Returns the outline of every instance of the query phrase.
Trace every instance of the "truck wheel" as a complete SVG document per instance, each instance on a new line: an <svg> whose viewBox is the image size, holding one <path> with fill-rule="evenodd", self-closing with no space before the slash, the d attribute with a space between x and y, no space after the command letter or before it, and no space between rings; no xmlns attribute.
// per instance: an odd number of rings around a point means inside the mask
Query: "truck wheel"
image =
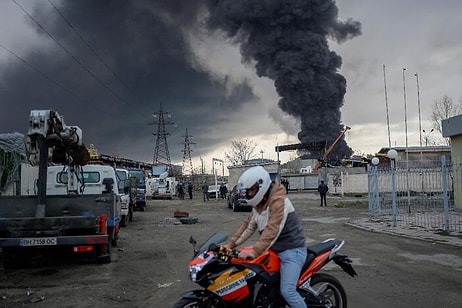
<svg viewBox="0 0 462 308"><path fill-rule="evenodd" d="M133 205L130 205L129 210L129 220L130 222L133 221Z"/></svg>
<svg viewBox="0 0 462 308"><path fill-rule="evenodd" d="M2 251L3 264L3 268L6 270L9 269L14 268L14 263L12 254L9 248L3 248Z"/></svg>
<svg viewBox="0 0 462 308"><path fill-rule="evenodd" d="M128 223L128 219L129 219L127 215L122 215L121 217L120 226L122 227L126 227Z"/></svg>
<svg viewBox="0 0 462 308"><path fill-rule="evenodd" d="M97 263L102 264L110 263L111 261L111 245L109 244L105 244L107 245L98 245L97 248Z"/></svg>

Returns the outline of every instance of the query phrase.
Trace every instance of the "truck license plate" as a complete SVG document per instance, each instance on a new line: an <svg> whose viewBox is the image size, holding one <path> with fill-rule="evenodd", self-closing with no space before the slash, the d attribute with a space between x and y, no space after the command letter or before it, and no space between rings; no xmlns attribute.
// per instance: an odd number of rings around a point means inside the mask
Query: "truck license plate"
<svg viewBox="0 0 462 308"><path fill-rule="evenodd" d="M23 238L22 237L20 246L46 246L57 245L57 238L53 237L45 237L41 238Z"/></svg>

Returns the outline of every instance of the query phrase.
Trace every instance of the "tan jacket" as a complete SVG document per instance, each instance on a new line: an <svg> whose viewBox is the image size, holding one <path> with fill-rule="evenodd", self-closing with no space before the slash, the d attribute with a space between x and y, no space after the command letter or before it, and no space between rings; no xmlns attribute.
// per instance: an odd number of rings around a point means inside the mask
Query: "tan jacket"
<svg viewBox="0 0 462 308"><path fill-rule="evenodd" d="M240 245L253 235L256 230L259 230L260 236L253 246L254 252L258 255L270 248L277 239L283 228L285 223L285 218L287 218L285 202L290 202L286 197L286 192L284 187L280 183L276 182L273 186L268 197L268 200L263 204L256 207L252 211L231 239L230 242L230 249ZM289 206L293 209L292 204Z"/></svg>

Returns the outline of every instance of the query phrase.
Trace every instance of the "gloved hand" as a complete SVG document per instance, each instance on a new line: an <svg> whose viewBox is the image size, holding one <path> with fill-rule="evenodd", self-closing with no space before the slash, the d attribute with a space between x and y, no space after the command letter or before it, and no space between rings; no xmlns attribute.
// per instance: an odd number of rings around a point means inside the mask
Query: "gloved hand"
<svg viewBox="0 0 462 308"><path fill-rule="evenodd" d="M245 251L240 251L238 255L239 258L244 259L254 259L256 255L254 251L253 250L249 251L251 250L247 250Z"/></svg>

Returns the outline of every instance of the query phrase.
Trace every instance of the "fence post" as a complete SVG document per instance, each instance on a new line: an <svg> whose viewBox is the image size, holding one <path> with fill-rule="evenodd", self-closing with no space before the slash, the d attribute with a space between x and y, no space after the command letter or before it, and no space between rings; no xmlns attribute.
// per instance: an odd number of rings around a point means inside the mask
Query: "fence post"
<svg viewBox="0 0 462 308"><path fill-rule="evenodd" d="M441 158L442 168L442 178L443 194L444 214L444 230L449 233L449 215L448 210L449 212L448 198L447 169L446 160L446 156L442 154Z"/></svg>
<svg viewBox="0 0 462 308"><path fill-rule="evenodd" d="M368 181L368 191L369 213L369 221L371 221L373 216L376 215L380 214L380 209L379 190L378 181L377 166L375 165L367 165Z"/></svg>
<svg viewBox="0 0 462 308"><path fill-rule="evenodd" d="M395 163L395 159L391 159L390 161L391 165L392 181L392 226L395 227L397 226L397 214L396 195L396 176Z"/></svg>

